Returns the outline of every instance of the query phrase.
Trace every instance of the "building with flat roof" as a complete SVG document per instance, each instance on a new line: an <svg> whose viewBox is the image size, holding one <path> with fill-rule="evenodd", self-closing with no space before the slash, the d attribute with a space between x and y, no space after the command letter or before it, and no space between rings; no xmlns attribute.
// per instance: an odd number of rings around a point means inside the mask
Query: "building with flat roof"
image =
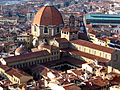
<svg viewBox="0 0 120 90"><path fill-rule="evenodd" d="M85 17L86 23L90 23L94 25L114 25L112 26L116 25L120 26L120 15L116 14L86 14Z"/></svg>

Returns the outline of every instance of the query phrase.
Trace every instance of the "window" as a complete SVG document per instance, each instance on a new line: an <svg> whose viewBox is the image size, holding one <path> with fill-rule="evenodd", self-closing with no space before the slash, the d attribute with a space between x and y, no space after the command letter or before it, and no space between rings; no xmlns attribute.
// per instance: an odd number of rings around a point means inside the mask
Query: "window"
<svg viewBox="0 0 120 90"><path fill-rule="evenodd" d="M91 53L91 50L89 48L89 53Z"/></svg>
<svg viewBox="0 0 120 90"><path fill-rule="evenodd" d="M101 53L100 51L100 55L101 57Z"/></svg>
<svg viewBox="0 0 120 90"><path fill-rule="evenodd" d="M86 48L84 48L84 53L86 50Z"/></svg>
<svg viewBox="0 0 120 90"><path fill-rule="evenodd" d="M51 60L53 60L53 57L51 57Z"/></svg>
<svg viewBox="0 0 120 90"><path fill-rule="evenodd" d="M58 54L59 54L59 51L55 52Z"/></svg>
<svg viewBox="0 0 120 90"><path fill-rule="evenodd" d="M57 27L57 33L59 33L59 27Z"/></svg>
<svg viewBox="0 0 120 90"><path fill-rule="evenodd" d="M57 52L54 52L54 56L56 53Z"/></svg>
<svg viewBox="0 0 120 90"><path fill-rule="evenodd" d="M50 61L50 58L48 58L48 61Z"/></svg>
<svg viewBox="0 0 120 90"><path fill-rule="evenodd" d="M105 58L107 58L107 54L106 53Z"/></svg>
<svg viewBox="0 0 120 90"><path fill-rule="evenodd" d="M53 56L53 51L52 54Z"/></svg>
<svg viewBox="0 0 120 90"><path fill-rule="evenodd" d="M66 34L66 32L63 33Z"/></svg>
<svg viewBox="0 0 120 90"><path fill-rule="evenodd" d="M34 26L34 31L36 31L36 26Z"/></svg>
<svg viewBox="0 0 120 90"><path fill-rule="evenodd" d="M96 53L96 51L94 51L94 56Z"/></svg>
<svg viewBox="0 0 120 90"><path fill-rule="evenodd" d="M44 27L44 33L48 33L48 28L46 27Z"/></svg>
<svg viewBox="0 0 120 90"><path fill-rule="evenodd" d="M70 32L70 36L71 35L74 33Z"/></svg>
<svg viewBox="0 0 120 90"><path fill-rule="evenodd" d="M80 50L81 50L81 46L77 49Z"/></svg>
<svg viewBox="0 0 120 90"><path fill-rule="evenodd" d="M115 59L117 62L118 58L118 55L116 53L115 55Z"/></svg>

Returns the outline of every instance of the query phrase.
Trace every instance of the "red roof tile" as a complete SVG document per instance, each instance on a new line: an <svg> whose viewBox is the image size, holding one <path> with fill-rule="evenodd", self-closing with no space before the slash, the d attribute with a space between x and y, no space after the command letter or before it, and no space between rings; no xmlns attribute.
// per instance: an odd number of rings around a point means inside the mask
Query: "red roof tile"
<svg viewBox="0 0 120 90"><path fill-rule="evenodd" d="M77 32L79 31L73 28L67 27L66 27L61 30L64 32Z"/></svg>
<svg viewBox="0 0 120 90"><path fill-rule="evenodd" d="M87 82L91 82L93 85L96 85L100 87L103 87L108 85L109 83L109 81L108 80L104 80L100 77L95 77L95 79L91 79Z"/></svg>
<svg viewBox="0 0 120 90"><path fill-rule="evenodd" d="M10 68L10 69L6 71L6 73L12 76L14 75L15 76L19 78L23 76L30 76L28 74L20 70L12 68Z"/></svg>
<svg viewBox="0 0 120 90"><path fill-rule="evenodd" d="M1 68L6 71L7 70L11 68L5 65L0 65L0 69Z"/></svg>
<svg viewBox="0 0 120 90"><path fill-rule="evenodd" d="M84 74L83 70L81 69L75 69L71 71L73 72L77 75L80 76Z"/></svg>
<svg viewBox="0 0 120 90"><path fill-rule="evenodd" d="M51 45L44 45L43 48L46 48L52 50L58 50L59 48L55 46Z"/></svg>
<svg viewBox="0 0 120 90"><path fill-rule="evenodd" d="M46 63L41 64L48 67L54 66L61 63L67 62L71 64L73 64L77 66L81 65L87 62L83 61L82 61L78 59L71 57L63 57L59 60L55 60L53 64L53 61L49 61Z"/></svg>
<svg viewBox="0 0 120 90"><path fill-rule="evenodd" d="M68 49L64 51L71 53L69 54L72 54L80 56L94 60L98 60L100 62L107 62L111 60L108 60L108 59L97 56L83 52L73 49Z"/></svg>
<svg viewBox="0 0 120 90"><path fill-rule="evenodd" d="M113 84L119 84L120 82L120 76L115 76L111 81L110 79L110 83Z"/></svg>
<svg viewBox="0 0 120 90"><path fill-rule="evenodd" d="M68 43L69 41L67 39L63 38L59 38L55 39L57 42L62 43Z"/></svg>
<svg viewBox="0 0 120 90"><path fill-rule="evenodd" d="M33 59L31 58L43 57L47 55L51 55L50 54L47 50L44 50L36 52L31 52L29 53L16 56L12 56L10 57L4 58L7 63L10 63L23 61Z"/></svg>
<svg viewBox="0 0 120 90"><path fill-rule="evenodd" d="M64 89L67 90L81 90L81 88L74 84L69 84L62 87L66 88Z"/></svg>
<svg viewBox="0 0 120 90"><path fill-rule="evenodd" d="M60 12L53 6L44 6L41 8L40 9L35 16L33 21L33 25L37 24L38 25L56 25L63 24L63 20Z"/></svg>
<svg viewBox="0 0 120 90"><path fill-rule="evenodd" d="M116 50L114 49L103 46L92 43L88 41L82 40L78 39L80 40L73 40L70 42L76 44L80 45L94 49L98 50L109 53L112 53Z"/></svg>

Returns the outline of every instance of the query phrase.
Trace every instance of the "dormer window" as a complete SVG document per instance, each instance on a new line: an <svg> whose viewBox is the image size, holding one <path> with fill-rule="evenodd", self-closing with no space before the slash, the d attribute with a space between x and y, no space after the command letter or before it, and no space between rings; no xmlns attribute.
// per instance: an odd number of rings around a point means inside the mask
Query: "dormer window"
<svg viewBox="0 0 120 90"><path fill-rule="evenodd" d="M46 27L44 27L44 33L48 33L48 28Z"/></svg>

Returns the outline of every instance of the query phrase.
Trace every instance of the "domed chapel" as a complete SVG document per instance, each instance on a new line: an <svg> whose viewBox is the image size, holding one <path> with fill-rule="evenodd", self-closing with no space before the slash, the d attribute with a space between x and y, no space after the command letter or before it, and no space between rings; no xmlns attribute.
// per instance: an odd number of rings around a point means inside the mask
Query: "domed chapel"
<svg viewBox="0 0 120 90"><path fill-rule="evenodd" d="M57 9L52 5L46 5L42 7L38 10L38 11L34 17L32 24L32 27L31 32L33 36L33 39L41 40L44 39L49 39L49 38L54 36L58 34L60 34L61 30L62 29L64 24L63 19L61 13L57 10L59 9Z"/></svg>

